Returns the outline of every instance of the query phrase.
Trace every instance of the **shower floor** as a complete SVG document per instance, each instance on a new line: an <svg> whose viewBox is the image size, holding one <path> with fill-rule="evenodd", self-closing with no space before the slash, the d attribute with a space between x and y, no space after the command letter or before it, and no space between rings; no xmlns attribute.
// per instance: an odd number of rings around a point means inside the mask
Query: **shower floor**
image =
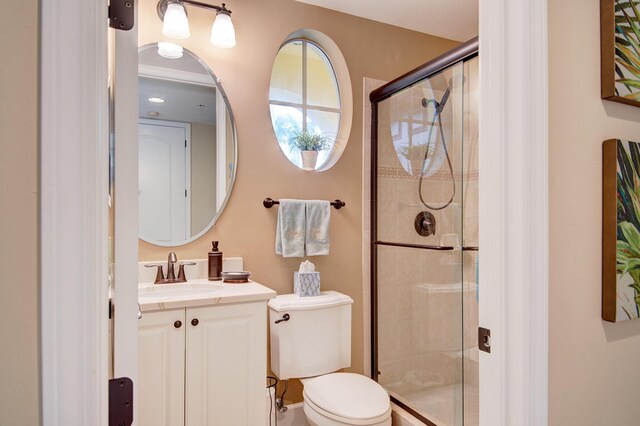
<svg viewBox="0 0 640 426"><path fill-rule="evenodd" d="M401 397L394 392L390 392L394 397L420 412L425 413L427 418L439 426L479 426L479 421L478 417L479 409L479 397L477 388L473 386L468 386L464 389L465 409L464 424L462 421L461 414L455 411L455 399L451 395L461 395L462 389L462 384L455 384L432 388L404 395Z"/></svg>

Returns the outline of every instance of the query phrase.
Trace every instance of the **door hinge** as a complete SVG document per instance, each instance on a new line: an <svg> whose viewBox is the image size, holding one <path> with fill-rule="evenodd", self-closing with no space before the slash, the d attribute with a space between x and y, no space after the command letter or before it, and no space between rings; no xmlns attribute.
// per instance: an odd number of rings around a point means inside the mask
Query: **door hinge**
<svg viewBox="0 0 640 426"><path fill-rule="evenodd" d="M491 333L490 329L482 328L484 327L478 327L478 346L479 350L489 353L491 352Z"/></svg>
<svg viewBox="0 0 640 426"><path fill-rule="evenodd" d="M187 148L187 140L185 140L185 148Z"/></svg>
<svg viewBox="0 0 640 426"><path fill-rule="evenodd" d="M187 194L187 189L185 189L185 197L189 196Z"/></svg>
<svg viewBox="0 0 640 426"><path fill-rule="evenodd" d="M134 0L110 0L109 11L109 26L113 28L126 31L132 29L134 25Z"/></svg>
<svg viewBox="0 0 640 426"><path fill-rule="evenodd" d="M132 379L125 377L110 379L109 382L109 426L130 426L133 421L133 384Z"/></svg>

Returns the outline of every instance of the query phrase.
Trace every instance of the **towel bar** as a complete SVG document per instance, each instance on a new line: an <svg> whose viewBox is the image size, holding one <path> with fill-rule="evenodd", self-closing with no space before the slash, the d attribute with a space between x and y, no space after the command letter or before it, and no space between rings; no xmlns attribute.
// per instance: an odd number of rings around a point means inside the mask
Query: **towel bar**
<svg viewBox="0 0 640 426"><path fill-rule="evenodd" d="M271 198L265 198L263 201L263 206L266 208L270 208L274 206L272 205L280 204L280 202ZM330 203L335 209L339 209L346 206L346 203L338 199L334 201L330 202Z"/></svg>

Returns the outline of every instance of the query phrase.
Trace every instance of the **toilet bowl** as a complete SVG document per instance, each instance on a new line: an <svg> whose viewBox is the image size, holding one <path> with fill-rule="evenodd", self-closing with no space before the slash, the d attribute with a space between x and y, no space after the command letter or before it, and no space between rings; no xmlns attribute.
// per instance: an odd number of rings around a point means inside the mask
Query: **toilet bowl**
<svg viewBox="0 0 640 426"><path fill-rule="evenodd" d="M348 373L332 373L308 379L301 379L304 386L303 395L304 399L303 406L305 414L311 425L316 426L344 426L348 425L369 426L391 426L391 408L388 394L382 386L367 377L358 374Z"/></svg>
<svg viewBox="0 0 640 426"><path fill-rule="evenodd" d="M391 408L389 395L383 387L371 379L360 374L335 372L341 369L350 367L351 361L351 305L353 301L349 296L329 290L316 297L299 297L293 294L281 295L269 301L270 314L271 366L275 374L282 380L299 377L303 384L303 409L312 426L391 426Z"/></svg>

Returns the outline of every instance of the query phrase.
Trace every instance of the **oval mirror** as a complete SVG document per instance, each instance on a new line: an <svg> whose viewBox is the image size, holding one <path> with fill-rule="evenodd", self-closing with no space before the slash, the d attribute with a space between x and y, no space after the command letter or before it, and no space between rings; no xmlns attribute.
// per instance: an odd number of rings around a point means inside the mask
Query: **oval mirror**
<svg viewBox="0 0 640 426"><path fill-rule="evenodd" d="M176 246L185 244L199 238L213 226L225 207L233 186L237 164L237 145L234 119L228 101L220 83L208 66L196 55L176 45L167 46L163 43L142 46L139 51L139 237L143 240L159 246Z"/></svg>

